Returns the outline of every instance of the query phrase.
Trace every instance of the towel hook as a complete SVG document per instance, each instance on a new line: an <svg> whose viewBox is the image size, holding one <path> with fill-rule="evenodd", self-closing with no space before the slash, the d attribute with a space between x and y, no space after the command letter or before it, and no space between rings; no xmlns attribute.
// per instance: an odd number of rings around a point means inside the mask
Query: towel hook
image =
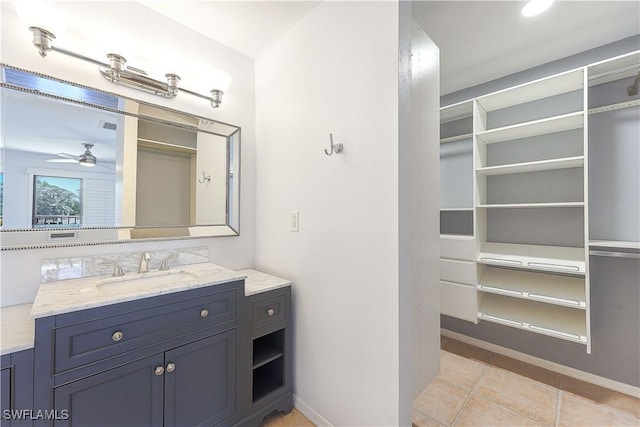
<svg viewBox="0 0 640 427"><path fill-rule="evenodd" d="M204 183L206 181L210 182L211 180L211 176L209 175L205 175L205 173L204 171L202 172L203 176L202 180L198 179L199 184L200 183Z"/></svg>
<svg viewBox="0 0 640 427"><path fill-rule="evenodd" d="M330 150L325 149L324 151L327 156L331 156L333 153L340 154L343 150L343 144L341 143L334 144L333 139L332 133L329 134L330 138Z"/></svg>

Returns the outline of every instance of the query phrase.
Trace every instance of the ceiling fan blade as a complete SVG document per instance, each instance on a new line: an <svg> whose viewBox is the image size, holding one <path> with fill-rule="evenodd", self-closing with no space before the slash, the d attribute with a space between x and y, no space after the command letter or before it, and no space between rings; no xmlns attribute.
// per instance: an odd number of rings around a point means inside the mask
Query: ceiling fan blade
<svg viewBox="0 0 640 427"><path fill-rule="evenodd" d="M56 153L56 156L67 159L71 159L77 161L79 160L79 156L73 155L66 153Z"/></svg>
<svg viewBox="0 0 640 427"><path fill-rule="evenodd" d="M68 158L49 158L44 160L44 161L50 163L77 163L77 160Z"/></svg>

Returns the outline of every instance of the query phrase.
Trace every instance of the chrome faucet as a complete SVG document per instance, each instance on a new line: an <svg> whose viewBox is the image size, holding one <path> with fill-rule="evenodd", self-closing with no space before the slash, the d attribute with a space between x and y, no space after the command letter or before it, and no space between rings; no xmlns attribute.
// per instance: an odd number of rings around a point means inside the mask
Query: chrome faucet
<svg viewBox="0 0 640 427"><path fill-rule="evenodd" d="M99 264L101 265L108 266L112 266L113 270L112 277L119 277L124 276L124 273L122 267L118 262L111 260L104 260L104 261Z"/></svg>
<svg viewBox="0 0 640 427"><path fill-rule="evenodd" d="M163 259L159 268L160 271L166 271L170 269L169 262L169 261L177 259L178 255L177 253L173 252Z"/></svg>
<svg viewBox="0 0 640 427"><path fill-rule="evenodd" d="M150 253L148 252L143 252L140 261L138 273L145 273L149 272L149 262L151 259Z"/></svg>

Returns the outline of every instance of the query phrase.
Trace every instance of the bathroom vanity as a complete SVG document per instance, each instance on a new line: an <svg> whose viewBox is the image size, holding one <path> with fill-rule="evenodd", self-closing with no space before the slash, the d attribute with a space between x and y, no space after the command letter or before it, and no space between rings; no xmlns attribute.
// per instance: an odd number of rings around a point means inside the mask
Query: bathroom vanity
<svg viewBox="0 0 640 427"><path fill-rule="evenodd" d="M7 316L14 315L11 324L20 324L24 329L21 346L28 347L28 331L35 324L35 336L30 348L20 348L20 343L2 351L2 392L3 426L35 425L76 426L106 425L113 426L206 426L259 425L264 417L275 410L289 412L292 407L291 368L291 282L252 270L233 271L210 263L202 263L150 275L131 274L118 278L87 278L45 283L41 285L28 317L25 307L3 309L3 336L7 328ZM8 419L5 409L28 410L21 415L27 420ZM3 344L10 343L6 335L2 340Z"/></svg>

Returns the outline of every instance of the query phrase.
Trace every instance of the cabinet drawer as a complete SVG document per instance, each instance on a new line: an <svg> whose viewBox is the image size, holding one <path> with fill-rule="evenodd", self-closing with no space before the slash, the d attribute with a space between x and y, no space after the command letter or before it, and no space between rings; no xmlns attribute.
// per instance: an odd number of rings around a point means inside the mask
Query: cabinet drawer
<svg viewBox="0 0 640 427"><path fill-rule="evenodd" d="M137 311L57 328L54 330L55 350L55 374L60 372L135 350L150 345L235 320L237 316L237 292L232 290L224 292L174 302Z"/></svg>
<svg viewBox="0 0 640 427"><path fill-rule="evenodd" d="M270 298L253 302L252 313L253 311L253 320L252 324L253 330L259 329L279 322L285 321L286 319L285 294L281 294Z"/></svg>
<svg viewBox="0 0 640 427"><path fill-rule="evenodd" d="M446 281L471 285L475 285L476 281L475 278L476 272L475 263L471 261L467 261L444 259L441 258L439 262L439 267L440 279Z"/></svg>
<svg viewBox="0 0 640 427"><path fill-rule="evenodd" d="M476 239L456 236L440 236L440 257L445 258L463 260L472 261L476 259L476 247L475 240Z"/></svg>
<svg viewBox="0 0 640 427"><path fill-rule="evenodd" d="M477 323L477 316L478 312L477 303L477 292L474 286L460 284L440 281L440 308L441 314Z"/></svg>

